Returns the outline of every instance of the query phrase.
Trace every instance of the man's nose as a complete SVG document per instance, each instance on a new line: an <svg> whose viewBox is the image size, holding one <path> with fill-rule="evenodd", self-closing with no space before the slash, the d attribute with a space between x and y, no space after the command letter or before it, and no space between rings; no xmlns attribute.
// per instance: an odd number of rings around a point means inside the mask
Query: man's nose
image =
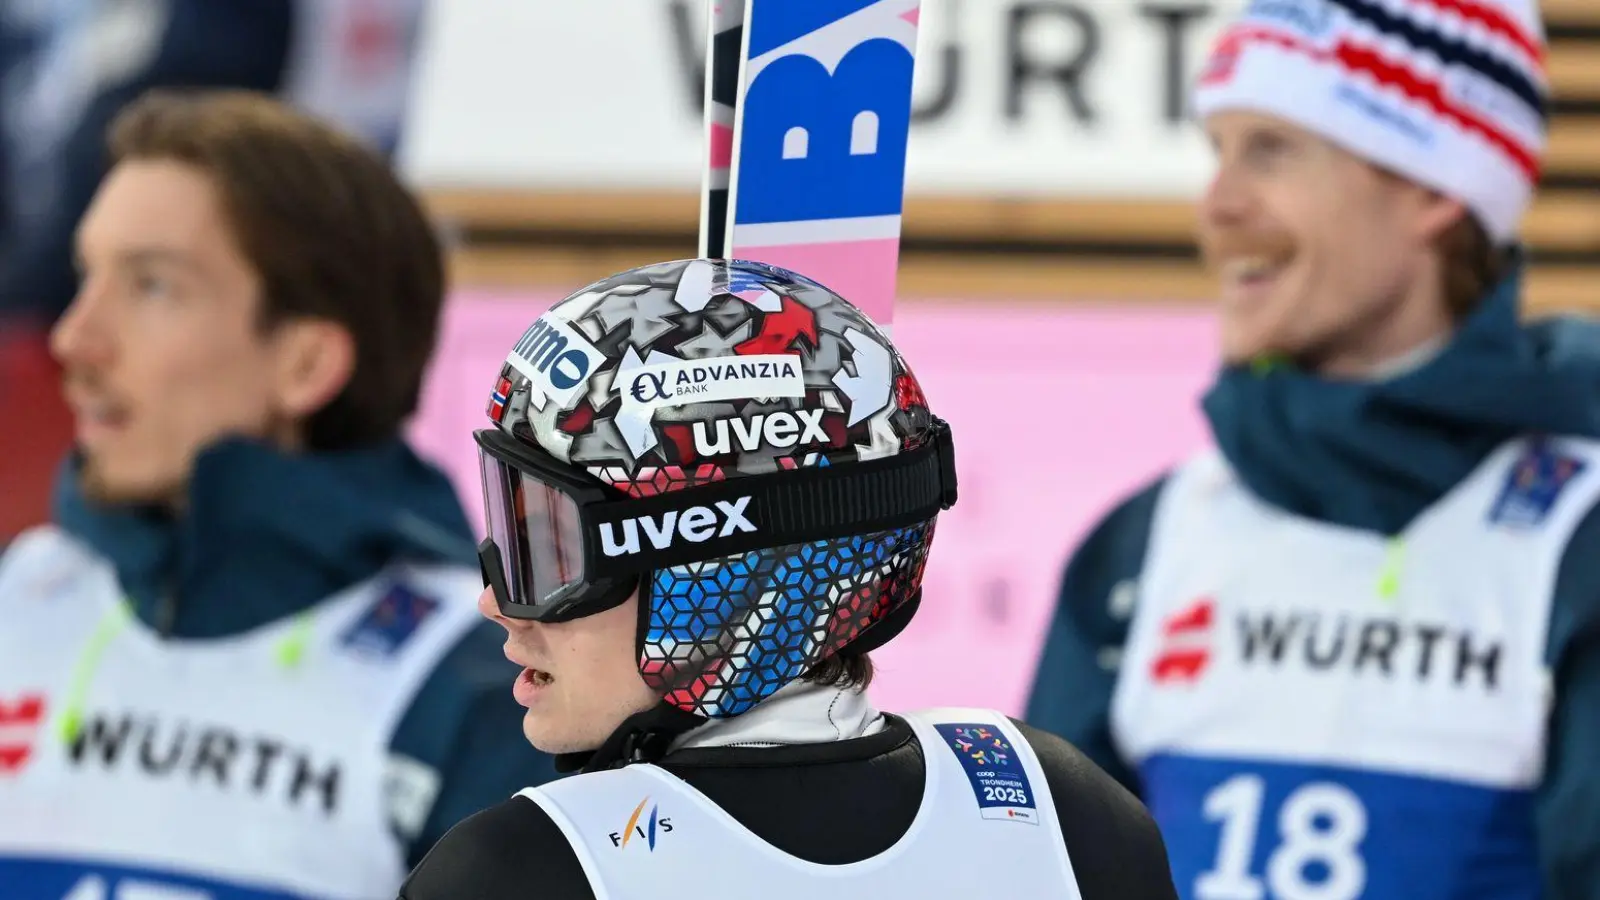
<svg viewBox="0 0 1600 900"><path fill-rule="evenodd" d="M103 366L109 363L114 353L114 328L107 326L105 304L86 285L75 297L50 331L50 351L57 362L67 368Z"/></svg>
<svg viewBox="0 0 1600 900"><path fill-rule="evenodd" d="M1214 228L1224 228L1237 225L1246 219L1250 210L1251 202L1244 178L1229 165L1223 164L1217 171L1202 195L1199 205L1199 213L1203 226Z"/></svg>
<svg viewBox="0 0 1600 900"><path fill-rule="evenodd" d="M477 608L481 615L503 625L509 625L508 621L499 612L498 605L492 587L486 586L480 594L477 601Z"/></svg>

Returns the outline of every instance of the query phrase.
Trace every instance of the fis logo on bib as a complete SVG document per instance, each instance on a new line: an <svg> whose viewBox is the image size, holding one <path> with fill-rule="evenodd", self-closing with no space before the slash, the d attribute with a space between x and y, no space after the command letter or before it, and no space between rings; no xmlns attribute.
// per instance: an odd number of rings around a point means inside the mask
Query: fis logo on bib
<svg viewBox="0 0 1600 900"><path fill-rule="evenodd" d="M608 836L614 847L624 849L636 839L644 843L652 853L655 848L658 836L673 832L673 826L670 818L659 816L659 806L650 804L650 797L645 797L632 812L624 828L619 832L612 832ZM650 808L646 815L646 805Z"/></svg>
<svg viewBox="0 0 1600 900"><path fill-rule="evenodd" d="M605 361L605 356L570 324L547 313L534 322L508 355L506 362L531 381L539 394L565 407L579 393L590 376Z"/></svg>
<svg viewBox="0 0 1600 900"><path fill-rule="evenodd" d="M733 501L716 501L714 507L694 506L684 510L672 510L659 515L645 515L628 518L618 523L606 522L600 525L603 553L609 557L629 555L641 552L641 532L654 550L666 550L681 540L697 543L702 543L715 537L722 538L741 533L755 533L759 530L748 518L746 510L753 498L746 496Z"/></svg>
<svg viewBox="0 0 1600 900"><path fill-rule="evenodd" d="M791 354L774 354L691 361L679 360L642 366L628 372L620 388L623 403L638 408L660 408L700 402L717 402L757 398L796 398L805 396L805 386L799 358Z"/></svg>

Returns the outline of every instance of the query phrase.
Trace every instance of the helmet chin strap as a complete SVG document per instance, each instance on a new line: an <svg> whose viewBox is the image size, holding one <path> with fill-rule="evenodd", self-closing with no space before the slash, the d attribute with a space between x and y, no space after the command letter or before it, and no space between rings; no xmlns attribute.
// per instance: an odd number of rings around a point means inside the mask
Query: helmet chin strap
<svg viewBox="0 0 1600 900"><path fill-rule="evenodd" d="M557 771L562 773L599 771L637 763L655 763L666 755L672 743L681 735L706 722L705 718L662 702L648 709L629 716L596 750L556 755L554 760Z"/></svg>

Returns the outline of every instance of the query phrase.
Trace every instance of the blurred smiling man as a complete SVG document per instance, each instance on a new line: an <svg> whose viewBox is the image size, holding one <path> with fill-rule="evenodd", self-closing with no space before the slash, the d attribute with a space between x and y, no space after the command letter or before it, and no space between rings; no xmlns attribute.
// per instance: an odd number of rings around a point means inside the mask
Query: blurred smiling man
<svg viewBox="0 0 1600 900"><path fill-rule="evenodd" d="M23 534L0 562L0 890L8 898L199 896L211 898L367 898L394 894L404 874L455 821L551 774L548 758L520 741L498 629L477 619L474 600L482 585L472 535L449 481L410 450L400 430L416 406L444 295L441 251L419 207L379 157L348 137L260 95L227 92L147 95L120 115L109 138L112 166L77 231L78 293L51 336L76 422L77 448L59 478L53 524Z"/></svg>
<svg viewBox="0 0 1600 900"><path fill-rule="evenodd" d="M1199 81L1195 107L1216 154L1216 170L1200 204L1200 245L1218 277L1222 369L1203 402L1217 444L1123 501L1097 524L1069 561L1027 714L1030 723L1065 736L1143 797L1163 831L1179 891L1191 900L1600 898L1600 625L1600 341L1592 324L1572 319L1521 325L1519 224L1535 190L1545 138L1544 40L1534 0L1257 0L1225 30Z"/></svg>

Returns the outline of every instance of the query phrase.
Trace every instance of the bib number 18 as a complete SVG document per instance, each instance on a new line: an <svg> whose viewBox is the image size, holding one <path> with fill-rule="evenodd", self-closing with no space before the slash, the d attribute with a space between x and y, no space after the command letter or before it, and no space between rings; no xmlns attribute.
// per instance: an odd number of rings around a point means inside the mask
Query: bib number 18
<svg viewBox="0 0 1600 900"><path fill-rule="evenodd" d="M1292 791L1277 809L1272 837L1275 842L1266 860L1264 879L1250 871L1260 837L1266 786L1258 775L1236 775L1211 790L1205 797L1203 811L1206 820L1221 823L1217 852L1212 867L1198 876L1193 887L1196 900L1357 900L1366 885L1366 867L1358 848L1368 829L1367 811L1358 796L1342 785L1326 782L1309 783Z"/></svg>

